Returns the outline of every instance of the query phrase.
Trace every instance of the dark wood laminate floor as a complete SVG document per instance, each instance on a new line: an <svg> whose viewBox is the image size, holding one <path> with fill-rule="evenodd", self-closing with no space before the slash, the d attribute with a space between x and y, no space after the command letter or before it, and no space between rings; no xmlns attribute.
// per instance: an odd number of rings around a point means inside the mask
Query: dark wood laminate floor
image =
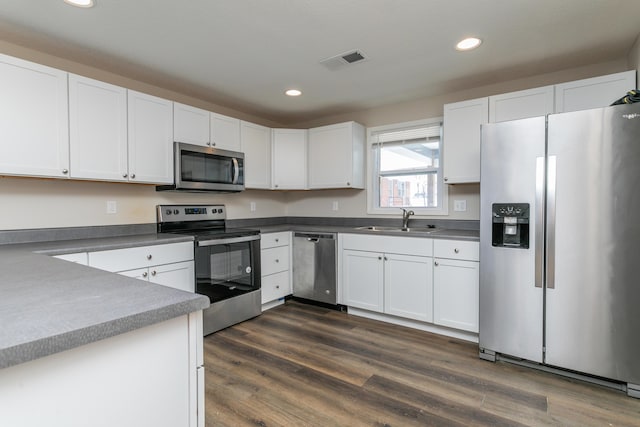
<svg viewBox="0 0 640 427"><path fill-rule="evenodd" d="M506 363L492 363L480 360L476 344L349 315L344 313L290 301L286 305L267 311L260 316L209 336L204 339L206 378L206 426L457 426L482 425L493 426L544 425L567 426L640 426L640 400L629 398L622 392Z"/></svg>

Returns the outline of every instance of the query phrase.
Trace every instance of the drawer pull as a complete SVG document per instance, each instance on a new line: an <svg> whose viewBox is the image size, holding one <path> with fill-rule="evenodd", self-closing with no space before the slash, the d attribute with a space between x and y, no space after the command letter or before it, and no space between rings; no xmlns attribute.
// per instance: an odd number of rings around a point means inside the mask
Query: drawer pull
<svg viewBox="0 0 640 427"><path fill-rule="evenodd" d="M150 254L148 254L146 258L148 259L146 260L151 260L152 259L152 255Z"/></svg>
<svg viewBox="0 0 640 427"><path fill-rule="evenodd" d="M147 271L146 273L145 271L142 275L142 277L146 278L148 275Z"/></svg>
<svg viewBox="0 0 640 427"><path fill-rule="evenodd" d="M276 285L276 289L279 289L281 287L278 285Z"/></svg>
<svg viewBox="0 0 640 427"><path fill-rule="evenodd" d="M275 262L278 263L279 263L279 259L275 259Z"/></svg>
<svg viewBox="0 0 640 427"><path fill-rule="evenodd" d="M435 260L434 264L436 267L440 264L436 261Z"/></svg>
<svg viewBox="0 0 640 427"><path fill-rule="evenodd" d="M275 242L278 243L279 241L278 237L277 239L276 237Z"/></svg>
<svg viewBox="0 0 640 427"><path fill-rule="evenodd" d="M459 252L460 252L458 248L455 248L454 251L457 255Z"/></svg>
<svg viewBox="0 0 640 427"><path fill-rule="evenodd" d="M154 269L151 273L152 276L156 276L157 273Z"/></svg>

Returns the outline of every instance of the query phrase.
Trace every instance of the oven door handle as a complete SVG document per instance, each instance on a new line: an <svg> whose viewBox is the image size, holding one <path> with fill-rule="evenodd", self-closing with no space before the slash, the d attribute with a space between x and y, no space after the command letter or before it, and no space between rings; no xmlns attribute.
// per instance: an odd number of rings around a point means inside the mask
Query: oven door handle
<svg viewBox="0 0 640 427"><path fill-rule="evenodd" d="M261 236L259 234L257 235L245 236L228 238L207 240L201 241L196 242L197 246L207 246L229 244L247 242L256 240L260 240Z"/></svg>

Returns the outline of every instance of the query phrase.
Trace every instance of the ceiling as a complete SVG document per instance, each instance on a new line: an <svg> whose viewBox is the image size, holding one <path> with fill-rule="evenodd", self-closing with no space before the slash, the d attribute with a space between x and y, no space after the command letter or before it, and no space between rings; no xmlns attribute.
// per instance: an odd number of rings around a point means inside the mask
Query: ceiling
<svg viewBox="0 0 640 427"><path fill-rule="evenodd" d="M628 53L640 31L640 1L634 0L196 0L180 1L158 0L98 0L91 10L72 7L59 0L0 0L0 38L30 47L283 124L292 124L326 116L457 91L497 82L624 58ZM364 61L332 70L319 61L357 48L368 58ZM453 48L457 41L469 35L480 37L484 43L475 51L459 52ZM294 99L284 95L284 90L293 87L303 90L303 95Z"/></svg>

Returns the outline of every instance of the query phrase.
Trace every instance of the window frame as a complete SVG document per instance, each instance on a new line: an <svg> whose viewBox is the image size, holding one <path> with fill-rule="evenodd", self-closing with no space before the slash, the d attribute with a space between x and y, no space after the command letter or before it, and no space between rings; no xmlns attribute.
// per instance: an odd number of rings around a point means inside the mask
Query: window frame
<svg viewBox="0 0 640 427"><path fill-rule="evenodd" d="M438 172L438 190L440 206L432 208L423 207L411 208L417 216L439 216L448 215L448 186L444 183L443 168L444 145L442 135L442 129L443 117L432 118L373 127L367 128L367 140L366 144L367 158L367 185L366 189L367 197L367 213L378 215L391 215L396 216L400 214L400 207L379 207L379 166L376 161L374 145L378 144L374 140L374 135L383 132L400 131L411 127L426 126L437 124L441 125L440 150Z"/></svg>

